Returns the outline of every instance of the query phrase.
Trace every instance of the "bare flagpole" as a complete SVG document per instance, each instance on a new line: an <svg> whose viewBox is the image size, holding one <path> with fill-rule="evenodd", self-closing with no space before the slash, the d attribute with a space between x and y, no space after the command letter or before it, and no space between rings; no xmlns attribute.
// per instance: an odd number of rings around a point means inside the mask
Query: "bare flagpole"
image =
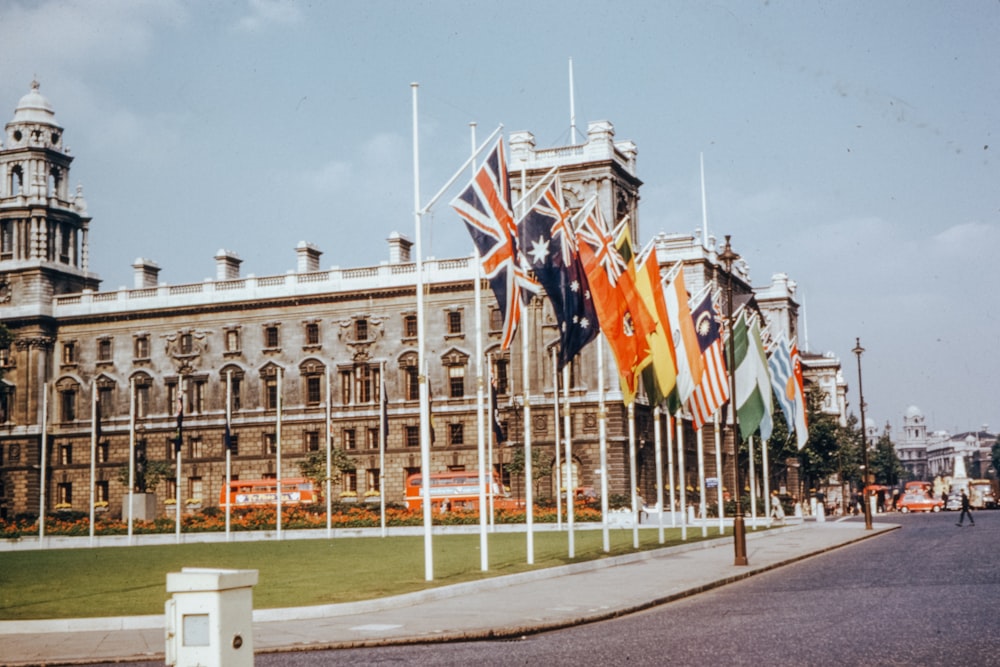
<svg viewBox="0 0 1000 667"><path fill-rule="evenodd" d="M474 299L475 303L474 314L476 325L475 335L476 355L476 380L477 450L479 482L479 494L478 509L479 513L481 570L486 572L489 568L486 509L487 505L486 490L492 479L492 473L487 479L485 443L486 438L484 361L482 315L482 287L481 262L478 250L474 245L472 260L473 268ZM473 154L471 168L474 178L476 169L475 163L476 147L476 123L470 123L471 147Z"/></svg>
<svg viewBox="0 0 1000 667"><path fill-rule="evenodd" d="M534 564L533 515L533 476L531 442L530 375L530 344L529 340L531 327L530 316L530 301L523 309L521 321L523 408L524 469L525 483L526 523L527 564ZM522 160L521 175L521 189L523 193L526 188L526 174L524 164ZM527 204L526 198L522 198L521 205L521 219L525 217Z"/></svg>
<svg viewBox="0 0 1000 667"><path fill-rule="evenodd" d="M48 426L48 393L49 395L48 383L42 383L42 427L40 449L39 520L39 542L40 546L44 546L46 516L46 497Z"/></svg>
<svg viewBox="0 0 1000 667"><path fill-rule="evenodd" d="M749 469L749 480L751 507L752 530L756 530L757 526L757 489L753 438L751 435L748 439Z"/></svg>
<svg viewBox="0 0 1000 667"><path fill-rule="evenodd" d="M96 464L98 421L98 387L95 379L92 383L92 403L91 408L92 426L90 460L89 503L89 540L90 546L93 546L95 537L95 495L96 473Z"/></svg>
<svg viewBox="0 0 1000 667"><path fill-rule="evenodd" d="M634 399L628 406L629 465L630 493L633 530L633 548L639 549L639 534L638 530L639 514L637 491L636 441L635 428Z"/></svg>
<svg viewBox="0 0 1000 667"><path fill-rule="evenodd" d="M430 488L430 434L428 394L424 343L424 292L422 242L422 212L420 202L419 167L418 110L418 90L419 84L414 82L411 86L413 112L412 117L414 189L414 210L416 265L416 295L417 307L420 432L422 496L424 541L425 580L430 581L434 579L432 540L432 514Z"/></svg>
<svg viewBox="0 0 1000 667"><path fill-rule="evenodd" d="M605 553L610 552L610 540L608 516L609 509L608 492L607 432L607 413L605 400L604 377L604 357L603 352L604 342L603 333L598 338L597 344L598 388L598 409L599 447L602 525L602 546Z"/></svg>
<svg viewBox="0 0 1000 667"><path fill-rule="evenodd" d="M715 453L716 467L718 506L719 534L724 534L724 495L722 467L721 442L721 433L718 409L713 419L714 429Z"/></svg>
<svg viewBox="0 0 1000 667"><path fill-rule="evenodd" d="M231 537L231 514L232 492L231 446L231 441L232 435L231 431L232 385L232 371L230 368L226 375L226 387L225 432L224 445L226 461L226 487L225 526L227 542Z"/></svg>
<svg viewBox="0 0 1000 667"><path fill-rule="evenodd" d="M282 464L282 417L283 401L282 397L283 387L283 368L277 367L276 392L276 471L276 492L277 497L276 502L276 538L280 541L282 537L282 472L281 468Z"/></svg>
<svg viewBox="0 0 1000 667"><path fill-rule="evenodd" d="M326 460L326 467L324 484L325 488L326 516L326 522L327 538L332 537L332 481L331 477L332 471L332 391L331 371L328 365L326 369L326 410L325 414L326 424L326 436L325 440Z"/></svg>
<svg viewBox="0 0 1000 667"><path fill-rule="evenodd" d="M697 454L699 481L699 511L701 518L702 536L707 538L708 530L706 503L705 464L704 453L704 442L703 427L698 429L697 434Z"/></svg>
<svg viewBox="0 0 1000 667"><path fill-rule="evenodd" d="M574 530L575 514L575 492L577 485L577 480L574 474L572 446L570 405L569 400L570 371L569 364L563 367L563 393L564 401L563 417L564 421L563 436L565 440L565 457L567 498L568 557L575 558L575 534ZM559 399L557 390L555 398L557 404Z"/></svg>
<svg viewBox="0 0 1000 667"><path fill-rule="evenodd" d="M684 455L683 419L679 417L675 418L677 437L678 463L679 491L679 505L682 534L682 540L687 540L687 520L686 495L687 491L686 484L686 475Z"/></svg>
<svg viewBox="0 0 1000 667"><path fill-rule="evenodd" d="M551 349L551 357L553 380L553 396L555 451L555 492L557 515L557 530L562 530L562 490L563 484L561 473L560 448L561 444L561 432L559 398L559 384L557 358L557 351L554 345Z"/></svg>
<svg viewBox="0 0 1000 667"><path fill-rule="evenodd" d="M671 517L671 527L676 529L677 523L676 517L675 496L676 488L675 468L674 445L674 429L675 419L668 411L666 428L667 438L668 468L670 493L669 494L669 502Z"/></svg>
<svg viewBox="0 0 1000 667"><path fill-rule="evenodd" d="M380 404L379 413L380 417L379 436L379 478L380 520L381 536L385 538L387 534L386 519L386 512L384 478L385 465L386 437L388 431L387 398L385 372L387 364L383 360L380 371L380 395L379 400Z"/></svg>
<svg viewBox="0 0 1000 667"><path fill-rule="evenodd" d="M654 409L654 447L656 471L657 501L657 505L659 509L658 516L658 539L660 544L665 544L665 535L663 521L663 515L665 511L663 482L662 439L661 433L662 421L660 406L658 404Z"/></svg>
<svg viewBox="0 0 1000 667"><path fill-rule="evenodd" d="M133 537L133 514L135 477L136 415L135 377L130 379L129 409L130 418L129 431L129 460L128 483L128 507L127 518L128 524L127 528L128 544L132 545Z"/></svg>

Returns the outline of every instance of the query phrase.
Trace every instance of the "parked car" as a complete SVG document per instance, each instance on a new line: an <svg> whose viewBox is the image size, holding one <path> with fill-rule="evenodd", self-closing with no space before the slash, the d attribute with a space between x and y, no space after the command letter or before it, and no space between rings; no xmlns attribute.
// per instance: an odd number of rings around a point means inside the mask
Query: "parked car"
<svg viewBox="0 0 1000 667"><path fill-rule="evenodd" d="M925 494L917 493L906 493L899 499L898 506L902 513L915 512L940 512L944 504L942 500Z"/></svg>
<svg viewBox="0 0 1000 667"><path fill-rule="evenodd" d="M949 494L945 509L949 511L960 511L962 507L961 494L960 492L954 492Z"/></svg>

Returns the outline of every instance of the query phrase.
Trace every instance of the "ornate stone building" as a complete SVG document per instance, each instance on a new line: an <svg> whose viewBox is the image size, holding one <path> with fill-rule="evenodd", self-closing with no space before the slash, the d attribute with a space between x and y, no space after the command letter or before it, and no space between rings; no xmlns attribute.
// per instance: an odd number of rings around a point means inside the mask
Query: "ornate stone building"
<svg viewBox="0 0 1000 667"><path fill-rule="evenodd" d="M132 288L101 292L99 278L87 267L90 218L80 190L68 192L70 157L51 106L34 85L18 104L0 150L0 319L14 334L13 346L0 352L4 373L0 402L0 510L4 515L39 511L43 449L47 509L58 503L83 511L89 507L92 464L95 499L118 509L127 490L118 473L128 463L131 440L151 460L174 460L175 404L184 402L181 496L216 505L225 474L224 432L228 383L231 387L233 476L244 479L274 476L280 449L283 479L299 475L298 464L311 452L326 452L328 436L357 466L334 490L382 490L388 501L402 501L405 476L420 469L415 265L409 239L395 232L388 240L388 261L373 267L322 269L320 247L303 241L295 249L295 270L277 276L243 276L239 254L224 249L215 254L215 278L192 284L171 285L158 282L159 267L151 259L136 259ZM474 275L470 257L424 262L426 351L435 437L432 446L432 471L477 468L477 445ZM529 132L511 134L512 185L519 191L522 167L528 188L554 165L559 165L566 201L575 209L595 193L609 220L628 216L636 239L639 227L635 144L615 141L610 122L590 123L586 143L557 149L537 150ZM548 351L557 340L556 324L547 300L536 298L525 310L524 325L532 329L532 441L546 466L554 457L553 373ZM581 486L599 486L596 344L589 345L572 364L570 396L575 477ZM521 438L521 343L501 351L499 311L484 282L481 313L486 349L498 374L500 415L510 443L496 449L494 467L510 459ZM692 293L710 280L731 280L736 294L748 297L753 291L745 263L735 267L732 277L721 273L715 239L660 234L655 246L663 270L681 260ZM605 349L609 463L608 476L612 493L628 492L628 427L610 351ZM639 481L647 498L655 497L652 413L641 403L637 412ZM798 307L787 277L776 277L761 305L793 336ZM389 425L384 477L380 477L378 388L383 374L387 384ZM694 437L688 437L687 475L695 474ZM172 479L156 489L161 502L175 494ZM551 495L555 483L549 477L539 482L539 495ZM716 475L713 457L707 456L708 476Z"/></svg>

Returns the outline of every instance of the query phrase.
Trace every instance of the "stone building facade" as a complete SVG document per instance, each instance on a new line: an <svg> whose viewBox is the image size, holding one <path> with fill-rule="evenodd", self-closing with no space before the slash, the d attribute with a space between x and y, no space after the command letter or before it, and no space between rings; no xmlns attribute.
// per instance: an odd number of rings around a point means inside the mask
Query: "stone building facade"
<svg viewBox="0 0 1000 667"><path fill-rule="evenodd" d="M394 232L388 240L388 260L377 266L323 270L319 246L302 241L295 249L295 270L278 276L242 276L239 254L223 249L215 254L216 277L194 284L169 285L159 282L159 267L152 259L136 259L132 288L104 291L88 264L90 218L80 189L70 194L67 185L71 160L51 107L35 85L20 101L0 147L0 320L14 334L14 343L0 354L4 373L0 402L0 513L38 512L43 488L47 505L87 510L91 495L117 509L128 490L118 477L134 445L151 460L173 461L177 403L185 407L180 495L204 505L217 505L225 474L225 429L228 395L231 412L232 472L236 480L276 476L279 450L283 478L299 476L298 464L312 452L325 452L328 445L343 450L356 466L333 491L381 491L388 501L402 502L405 477L421 467L417 355L416 266L408 237ZM431 471L477 469L477 359L473 259L428 260L423 264L425 345L434 429ZM608 219L628 217L635 239L639 229L635 144L616 141L611 123L590 123L586 143L557 149L536 149L530 132L513 133L510 139L514 191L533 185L552 166L559 165L566 202L574 209L595 194ZM553 374L549 351L559 337L548 300L536 297L526 309L522 326L531 327L531 439L545 466L554 459L555 425ZM495 449L493 466L501 472L521 441L521 342L501 351L499 314L492 294L483 282L481 312L485 350L499 380L497 405L509 441ZM572 363L569 406L574 447L573 475L581 486L600 487L596 342ZM663 271L680 261L692 294L708 281L731 282L735 293L747 298L753 292L745 262L728 275L721 272L717 241L695 235L659 234L655 247ZM628 423L609 349L604 350L610 492L628 493ZM636 418L639 485L647 499L655 497L653 413L640 397ZM775 276L763 306L793 337L798 307L786 276ZM384 376L388 395L388 433L384 472L379 468L379 386ZM688 480L696 478L695 437L685 437ZM723 482L730 488L732 442L726 437ZM175 494L172 479L156 489L161 503ZM552 495L555 483L551 477L539 481L537 495ZM718 476L713 456L708 455L705 474Z"/></svg>

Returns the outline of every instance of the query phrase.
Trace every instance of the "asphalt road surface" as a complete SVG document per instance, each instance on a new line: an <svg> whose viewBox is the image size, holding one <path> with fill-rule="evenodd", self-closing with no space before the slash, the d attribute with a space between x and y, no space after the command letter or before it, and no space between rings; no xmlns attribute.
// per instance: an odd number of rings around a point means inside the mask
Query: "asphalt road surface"
<svg viewBox="0 0 1000 667"><path fill-rule="evenodd" d="M958 512L880 516L877 520L902 524L900 530L702 594L622 618L510 640L257 655L257 667L315 666L337 664L364 665L573 665L867 665L1000 665L1000 511L975 512L976 526L956 527Z"/></svg>

